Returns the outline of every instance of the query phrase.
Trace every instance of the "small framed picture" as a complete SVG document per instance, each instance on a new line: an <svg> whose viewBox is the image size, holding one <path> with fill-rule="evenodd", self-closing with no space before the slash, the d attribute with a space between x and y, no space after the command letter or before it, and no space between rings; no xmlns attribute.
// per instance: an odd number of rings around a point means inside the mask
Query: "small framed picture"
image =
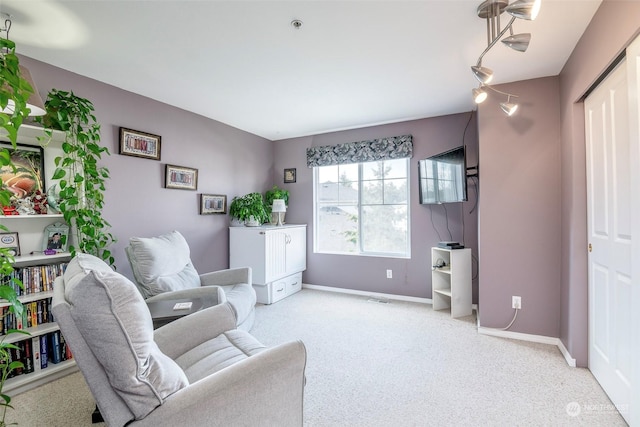
<svg viewBox="0 0 640 427"><path fill-rule="evenodd" d="M119 154L145 158L156 160L160 160L161 156L161 138L160 136L121 127L120 128L120 137Z"/></svg>
<svg viewBox="0 0 640 427"><path fill-rule="evenodd" d="M296 181L296 168L288 168L284 169L284 183L295 183Z"/></svg>
<svg viewBox="0 0 640 427"><path fill-rule="evenodd" d="M20 254L19 236L17 232L4 232L0 234L0 248L8 249L10 255L15 256L19 256Z"/></svg>
<svg viewBox="0 0 640 427"><path fill-rule="evenodd" d="M68 250L69 236L69 227L65 224L57 222L57 223L49 225L44 229L43 248L42 246L43 251L50 250L54 250L57 252L65 252Z"/></svg>
<svg viewBox="0 0 640 427"><path fill-rule="evenodd" d="M167 164L165 170L165 188L189 190L197 190L197 186L198 170L193 168L186 167Z"/></svg>
<svg viewBox="0 0 640 427"><path fill-rule="evenodd" d="M226 214L226 195L201 194L200 201L200 214Z"/></svg>

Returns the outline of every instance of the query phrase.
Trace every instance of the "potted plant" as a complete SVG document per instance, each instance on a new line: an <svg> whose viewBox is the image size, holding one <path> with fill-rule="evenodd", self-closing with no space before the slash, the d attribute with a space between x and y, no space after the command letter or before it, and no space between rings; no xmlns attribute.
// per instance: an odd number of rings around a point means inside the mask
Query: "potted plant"
<svg viewBox="0 0 640 427"><path fill-rule="evenodd" d="M265 209L263 197L261 193L253 192L240 197L234 197L229 207L229 213L232 219L235 219L243 223L248 226L258 226L269 220L269 216Z"/></svg>
<svg viewBox="0 0 640 427"><path fill-rule="evenodd" d="M265 192L265 209L267 213L270 218L270 222L273 224L277 223L278 218L277 215L273 215L272 212L273 201L277 199L282 199L285 201L285 205L288 206L289 195L289 191L279 188L276 184L273 187ZM283 222L285 213L281 213Z"/></svg>
<svg viewBox="0 0 640 427"><path fill-rule="evenodd" d="M108 230L111 226L103 217L105 183L109 176L109 169L99 166L98 162L103 154L110 155L108 149L100 144L100 126L95 119L93 104L88 100L77 96L73 93L54 89L49 92L45 105L47 112L45 116L39 117L38 121L48 128L64 131L66 136L62 146L64 154L54 160L56 167L53 176L53 180L58 180L59 194L58 208L71 228L74 237L70 250L72 258L78 252L89 253L102 259L113 267L115 261L108 247L117 240Z"/></svg>
<svg viewBox="0 0 640 427"><path fill-rule="evenodd" d="M18 131L24 120L30 113L27 103L33 89L25 79L21 76L18 57L15 53L15 43L8 39L0 39L0 81L0 127L5 130L12 146L16 148ZM3 393L4 384L9 375L13 370L24 367L21 361L11 361L10 354L12 349L17 349L16 345L5 341L7 336L14 333L28 334L27 332L10 329L0 342L0 426L6 426L5 419L7 409L11 408L11 397ZM24 287L17 278L11 278L7 281L2 280L0 287L0 297L9 303L9 308L5 315L12 313L21 317L24 307L17 297L16 289ZM5 278L14 271L13 264L15 260L12 252L7 248L0 248L0 277ZM13 193L3 185L0 189L0 204L3 209L11 206L11 197ZM0 150L0 166L9 166L15 168L11 160L10 151L4 148ZM5 226L0 225L1 230L8 231Z"/></svg>

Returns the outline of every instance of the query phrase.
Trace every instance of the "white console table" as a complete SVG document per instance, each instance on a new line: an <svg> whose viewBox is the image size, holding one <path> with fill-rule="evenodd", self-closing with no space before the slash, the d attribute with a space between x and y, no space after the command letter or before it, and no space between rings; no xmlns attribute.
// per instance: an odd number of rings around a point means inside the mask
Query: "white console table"
<svg viewBox="0 0 640 427"><path fill-rule="evenodd" d="M271 304L302 289L302 273L306 268L306 225L286 225L281 226L268 225L257 227L230 227L230 268L235 268L248 266L252 268L252 279L259 303Z"/></svg>

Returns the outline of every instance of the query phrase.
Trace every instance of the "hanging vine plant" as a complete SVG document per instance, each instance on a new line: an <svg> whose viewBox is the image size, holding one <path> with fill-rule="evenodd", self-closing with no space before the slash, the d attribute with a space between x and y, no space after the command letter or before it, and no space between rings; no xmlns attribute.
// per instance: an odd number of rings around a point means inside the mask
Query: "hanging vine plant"
<svg viewBox="0 0 640 427"><path fill-rule="evenodd" d="M58 180L59 194L59 208L67 222L71 227L73 237L70 249L72 258L79 252L95 255L114 267L114 258L108 247L117 240L108 230L112 227L103 217L105 183L109 177L109 170L105 167L99 166L98 162L103 154L110 155L108 149L100 144L100 126L95 117L93 103L70 92L53 89L49 92L45 105L48 114L37 119L47 128L64 131L66 136L62 145L63 155L55 158L55 169L53 179Z"/></svg>
<svg viewBox="0 0 640 427"><path fill-rule="evenodd" d="M30 113L27 103L33 89L25 79L21 76L18 57L15 53L15 43L8 39L0 39L0 127L6 131L9 140L14 148L16 147L18 131L24 120ZM5 420L7 409L11 408L11 397L3 392L4 385L11 372L18 368L24 368L21 361L11 361L10 354L12 350L18 349L17 345L4 341L9 334L19 333L28 334L24 331L9 329L0 341L0 426L6 426ZM17 297L16 289L23 288L21 281L12 277L7 281L3 280L0 286L0 297L9 303L9 310L0 319L11 313L21 317L24 309L22 304ZM13 266L15 259L12 252L7 248L0 248L0 277L9 277L14 270ZM0 204L2 208L11 206L11 198L13 194L0 180ZM0 166L4 167L8 166L15 169L8 149L2 148L0 152ZM0 225L0 229L8 231L5 226Z"/></svg>

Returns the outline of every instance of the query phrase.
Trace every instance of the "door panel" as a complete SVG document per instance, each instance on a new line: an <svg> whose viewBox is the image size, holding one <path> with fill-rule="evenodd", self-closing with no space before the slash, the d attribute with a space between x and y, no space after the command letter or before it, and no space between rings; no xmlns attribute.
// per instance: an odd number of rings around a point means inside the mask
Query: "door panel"
<svg viewBox="0 0 640 427"><path fill-rule="evenodd" d="M631 278L632 260L631 190L632 171L630 156L629 115L629 105L626 64L622 62L585 101L585 115L587 154L588 235L591 251L589 257L589 367L615 405L619 405L622 415L628 420L628 410L631 399L631 381L632 375L631 356Z"/></svg>

